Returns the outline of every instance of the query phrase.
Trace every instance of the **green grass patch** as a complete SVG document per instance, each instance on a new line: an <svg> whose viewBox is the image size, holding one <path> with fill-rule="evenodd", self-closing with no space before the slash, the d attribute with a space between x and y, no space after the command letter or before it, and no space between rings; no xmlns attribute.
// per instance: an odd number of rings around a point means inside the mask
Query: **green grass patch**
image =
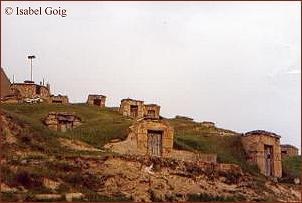
<svg viewBox="0 0 302 203"><path fill-rule="evenodd" d="M31 129L45 136L63 137L80 140L97 147L101 147L112 139L125 139L127 136L127 128L131 125L132 121L122 116L116 111L109 108L100 109L100 108L93 106L89 106L85 104L70 104L66 105L58 104L16 104L3 104L1 108L12 116L31 126ZM42 122L50 111L75 112L82 120L82 125L75 129L63 133L50 131Z"/></svg>
<svg viewBox="0 0 302 203"><path fill-rule="evenodd" d="M233 132L215 127L214 126L208 127L204 126L199 123L192 121L184 119L179 119L170 119L166 120L174 127L175 134L174 135L174 149L186 150L196 152L217 154L217 161L220 163L225 163L238 164L243 170L254 174L258 174L258 170L257 167L247 164L244 150L241 141L241 135L235 133L231 136L222 136L219 134L223 131Z"/></svg>
<svg viewBox="0 0 302 203"><path fill-rule="evenodd" d="M296 156L292 157L286 157L282 159L282 180L285 182L293 182L294 179L298 177L300 177L301 165L301 157L299 156Z"/></svg>

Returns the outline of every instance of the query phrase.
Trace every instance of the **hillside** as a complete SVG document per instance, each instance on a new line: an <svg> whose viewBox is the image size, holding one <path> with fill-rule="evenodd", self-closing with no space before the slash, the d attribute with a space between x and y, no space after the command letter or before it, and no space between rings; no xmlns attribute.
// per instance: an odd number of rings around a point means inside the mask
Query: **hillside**
<svg viewBox="0 0 302 203"><path fill-rule="evenodd" d="M115 108L100 109L94 106L88 106L84 104L54 105L45 104L31 105L11 105L7 104L2 106L3 110L21 121L30 125L33 131L51 137L63 137L82 141L95 147L100 148L111 140L114 139L125 139L128 132L127 130L133 120L121 116L116 110ZM240 134L234 133L234 136L220 136L221 132L226 130L213 127L206 127L200 124L190 120L174 118L175 119L166 119L175 129L174 141L174 148L192 151L199 151L205 153L217 153L218 157L218 162L239 164L246 169L245 164L243 151L239 138ZM83 121L83 125L71 131L64 133L50 131L43 125L42 121L50 111L60 111L75 112Z"/></svg>
<svg viewBox="0 0 302 203"><path fill-rule="evenodd" d="M28 105L22 105L4 104L1 110L1 141L1 188L2 200L11 201L17 200L36 201L56 201L68 199L67 194L73 194L75 199L80 199L84 201L183 201L229 201L252 200L257 201L271 200L298 201L299 197L294 186L276 184L267 180L262 176L258 174L256 169L247 165L244 159L244 155L238 133L214 127L207 127L193 121L179 118L165 119L175 128L174 143L174 148L207 153L217 153L218 162L229 164L238 164L242 170L235 165L224 165L229 169L222 169L217 165L195 166L188 162L168 160L152 159L114 154L103 149L104 145L114 139L124 140L127 136L128 128L133 121L120 115L115 108L106 108L101 110L96 107L83 104L57 105L46 104ZM82 120L84 124L73 130L63 133L50 131L42 122L49 111L60 111L75 112ZM154 172L150 174L143 169L154 163ZM232 133L232 136L221 136L221 132ZM210 170L204 170L205 166Z"/></svg>

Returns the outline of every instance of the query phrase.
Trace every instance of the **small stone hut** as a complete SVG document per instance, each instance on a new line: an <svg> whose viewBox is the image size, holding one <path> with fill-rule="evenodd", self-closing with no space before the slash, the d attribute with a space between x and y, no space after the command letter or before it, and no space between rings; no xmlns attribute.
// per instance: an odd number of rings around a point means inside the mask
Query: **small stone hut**
<svg viewBox="0 0 302 203"><path fill-rule="evenodd" d="M112 144L110 147L114 152L125 154L132 154L152 156L161 157L171 157L172 155L174 130L169 124L162 120L156 119L143 118L138 120L131 126L130 125L129 131L130 131L126 140L121 142Z"/></svg>
<svg viewBox="0 0 302 203"><path fill-rule="evenodd" d="M71 112L49 112L47 116L44 121L45 125L51 130L61 132L65 132L68 130L74 129L75 128L81 125L81 119L77 116L76 116L74 112L70 113Z"/></svg>
<svg viewBox="0 0 302 203"><path fill-rule="evenodd" d="M281 154L282 158L289 157L298 156L298 148L295 147L295 146L287 144L283 145L281 145Z"/></svg>
<svg viewBox="0 0 302 203"><path fill-rule="evenodd" d="M102 95L95 95L92 94L88 95L88 98L86 103L89 105L93 105L100 106L101 108L105 107L106 96Z"/></svg>
<svg viewBox="0 0 302 203"><path fill-rule="evenodd" d="M242 143L246 153L247 159L249 163L257 165L261 173L265 175L265 176L280 177L282 176L281 153L280 140L280 136L274 133L261 130L255 130L242 135Z"/></svg>
<svg viewBox="0 0 302 203"><path fill-rule="evenodd" d="M60 95L61 94L57 95L51 95L50 99L50 103L59 104L68 104L69 102L68 96L64 95Z"/></svg>
<svg viewBox="0 0 302 203"><path fill-rule="evenodd" d="M24 83L17 83L11 84L10 89L13 92L19 97L23 99L26 98L32 98L36 96L38 96L46 101L48 101L50 97L50 94L49 85L46 86L42 85L35 84L33 81L24 81Z"/></svg>
<svg viewBox="0 0 302 203"><path fill-rule="evenodd" d="M144 116L144 101L136 100L128 98L126 99L121 100L121 102L120 106L119 111L122 115L134 118L143 118Z"/></svg>
<svg viewBox="0 0 302 203"><path fill-rule="evenodd" d="M160 106L155 104L147 104L145 105L144 106L144 117L148 118L159 119Z"/></svg>

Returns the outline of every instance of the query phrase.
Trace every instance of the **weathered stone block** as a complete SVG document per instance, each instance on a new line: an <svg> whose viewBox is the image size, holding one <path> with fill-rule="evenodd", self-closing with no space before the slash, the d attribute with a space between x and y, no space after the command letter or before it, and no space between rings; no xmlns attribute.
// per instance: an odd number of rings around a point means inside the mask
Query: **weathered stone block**
<svg viewBox="0 0 302 203"><path fill-rule="evenodd" d="M49 112L48 116L45 118L44 123L50 130L64 132L75 128L81 125L81 119L73 113L67 112Z"/></svg>

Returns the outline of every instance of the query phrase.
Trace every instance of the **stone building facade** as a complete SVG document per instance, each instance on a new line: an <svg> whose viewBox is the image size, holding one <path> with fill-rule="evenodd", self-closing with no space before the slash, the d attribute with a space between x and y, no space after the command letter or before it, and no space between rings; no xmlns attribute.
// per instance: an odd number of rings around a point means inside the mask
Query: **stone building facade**
<svg viewBox="0 0 302 203"><path fill-rule="evenodd" d="M40 85L36 84L32 81L24 81L24 83L17 83L11 84L10 89L14 94L17 97L19 97L23 99L26 98L32 98L36 96L38 96L44 100L48 101L50 97L50 93L49 86Z"/></svg>
<svg viewBox="0 0 302 203"><path fill-rule="evenodd" d="M93 105L100 106L101 108L105 107L106 97L107 96L101 95L94 95L90 94L89 96L88 94L88 98L86 103L89 105Z"/></svg>
<svg viewBox="0 0 302 203"><path fill-rule="evenodd" d="M120 106L119 111L122 115L127 116L133 118L143 118L144 116L144 101L137 100L131 99L127 98L129 99L125 99L121 100L121 102Z"/></svg>
<svg viewBox="0 0 302 203"><path fill-rule="evenodd" d="M160 107L159 105L153 104L148 104L144 105L144 117L148 118L159 119Z"/></svg>
<svg viewBox="0 0 302 203"><path fill-rule="evenodd" d="M123 99L121 102L120 106L119 111L122 115L137 119L142 118L146 118L159 119L160 117L160 106L155 104L144 104L144 101L137 100L131 99L127 98L129 99Z"/></svg>
<svg viewBox="0 0 302 203"><path fill-rule="evenodd" d="M134 154L150 156L163 157L171 157L172 155L174 130L169 124L161 120L157 120L144 118L137 120L131 127L130 125L129 131L130 131L126 140L121 142L110 145L111 150L119 153L126 154Z"/></svg>
<svg viewBox="0 0 302 203"><path fill-rule="evenodd" d="M69 100L67 96L66 95L62 95L58 94L60 95L51 95L50 98L50 102L48 103L61 104L68 104L69 102Z"/></svg>
<svg viewBox="0 0 302 203"><path fill-rule="evenodd" d="M285 144L286 145L281 145L281 154L282 158L289 157L298 156L298 148L295 148L297 147L291 145Z"/></svg>
<svg viewBox="0 0 302 203"><path fill-rule="evenodd" d="M280 140L280 136L274 133L269 132L261 130L256 130L243 134L241 138L244 149L245 149L247 161L252 164L256 164L258 167L261 173L265 175L265 176L280 177L282 176L281 153Z"/></svg>
<svg viewBox="0 0 302 203"><path fill-rule="evenodd" d="M49 112L47 116L44 121L44 123L50 130L55 131L62 132L66 132L67 130L71 130L81 125L81 120L74 112L70 113L71 112Z"/></svg>

